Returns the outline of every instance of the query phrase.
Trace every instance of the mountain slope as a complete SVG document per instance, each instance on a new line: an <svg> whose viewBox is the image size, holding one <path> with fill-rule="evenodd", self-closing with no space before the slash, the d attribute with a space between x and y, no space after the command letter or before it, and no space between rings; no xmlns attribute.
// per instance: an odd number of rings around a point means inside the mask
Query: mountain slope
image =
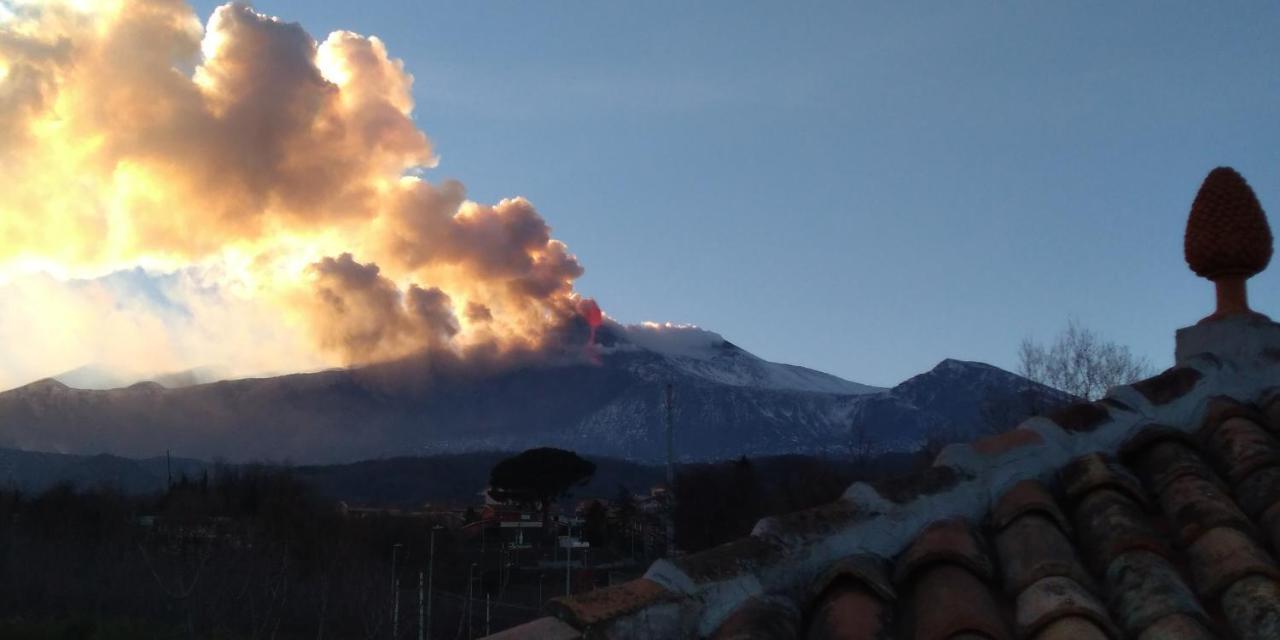
<svg viewBox="0 0 1280 640"><path fill-rule="evenodd" d="M681 460L705 460L751 455L848 452L852 424L871 424L881 451L914 448L932 432L977 432L982 397L1027 387L1027 381L984 364L948 362L889 391L861 385L812 370L763 361L712 333L690 328L604 326L592 358L574 357L488 371L451 369L446 363L420 359L363 368L255 379L235 380L170 389L149 382L111 390L80 390L48 379L0 394L0 446L34 450L147 457L171 450L177 455L209 459L340 462L387 456L514 450L546 445L639 461L658 461L665 456L663 395L667 383L675 387L676 447Z"/></svg>
<svg viewBox="0 0 1280 640"><path fill-rule="evenodd" d="M866 431L864 436L879 450L900 450L919 447L927 437L946 442L969 440L1011 427L1031 415L1043 413L1075 399L1069 395L984 363L946 359L931 370L913 377L885 392L867 397L855 406L849 417L850 426Z"/></svg>
<svg viewBox="0 0 1280 640"><path fill-rule="evenodd" d="M719 334L690 326L644 324L627 326L611 325L598 336L605 353L645 352L661 356L652 372L643 370L646 363L635 362L629 363L639 375L669 376L672 369L707 382L730 386L852 395L880 392L885 389L852 382L829 374L802 367L766 361L723 339Z"/></svg>
<svg viewBox="0 0 1280 640"><path fill-rule="evenodd" d="M141 382L151 381L168 388L176 388L216 381L226 377L223 370L217 367L208 366L149 375L116 371L96 364L88 364L51 377L52 379L73 388L95 390L105 390L122 388Z"/></svg>

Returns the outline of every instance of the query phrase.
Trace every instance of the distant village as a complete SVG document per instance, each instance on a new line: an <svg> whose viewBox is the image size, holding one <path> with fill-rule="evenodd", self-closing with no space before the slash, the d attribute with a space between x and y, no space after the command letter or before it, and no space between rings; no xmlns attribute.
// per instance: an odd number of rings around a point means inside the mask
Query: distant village
<svg viewBox="0 0 1280 640"><path fill-rule="evenodd" d="M657 484L644 494L622 496L612 500L598 498L566 499L551 506L545 520L541 511L516 502L499 501L491 496L487 488L477 493L476 505L448 505L426 504L417 509L339 504L339 512L350 518L404 518L422 522L461 537L470 551L486 557L496 554L504 572L501 579L506 583L510 572L546 572L571 567L571 590L608 585L616 574L628 574L643 570L651 559L664 556L667 546L667 522L669 515L669 494L665 484Z"/></svg>

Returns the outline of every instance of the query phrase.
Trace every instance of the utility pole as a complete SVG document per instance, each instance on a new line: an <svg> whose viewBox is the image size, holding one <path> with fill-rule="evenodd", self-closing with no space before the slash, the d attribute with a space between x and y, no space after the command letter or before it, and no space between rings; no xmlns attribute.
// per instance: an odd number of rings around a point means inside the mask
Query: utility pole
<svg viewBox="0 0 1280 640"><path fill-rule="evenodd" d="M392 636L393 640L398 640L399 636L398 632L399 604L400 596L398 578L395 581L394 604L392 618Z"/></svg>
<svg viewBox="0 0 1280 640"><path fill-rule="evenodd" d="M665 390L665 418L667 454L667 483L668 487L667 500L667 515L666 530L667 556L672 557L676 556L675 545L675 529L674 525L676 501L676 492L674 463L675 459L674 446L674 400L674 387L673 383L667 383Z"/></svg>
<svg viewBox="0 0 1280 640"><path fill-rule="evenodd" d="M571 552L573 544L572 531L572 519L566 519L567 528L566 545L565 543L566 554L565 589L565 596L570 595L571 587Z"/></svg>
<svg viewBox="0 0 1280 640"><path fill-rule="evenodd" d="M427 574L426 632L427 637L430 638L431 634L433 595L434 549L436 532L443 527L439 525L434 525L431 531L429 550L429 562Z"/></svg>
<svg viewBox="0 0 1280 640"><path fill-rule="evenodd" d="M486 637L491 635L491 631L490 602L490 593L486 590L486 606L485 629Z"/></svg>
<svg viewBox="0 0 1280 640"><path fill-rule="evenodd" d="M468 594L466 610L467 614L467 638L470 640L474 637L472 631L472 609L474 585L474 579L472 576L476 563L472 562L470 566L468 576Z"/></svg>
<svg viewBox="0 0 1280 640"><path fill-rule="evenodd" d="M423 615L424 605L424 589L423 572L419 571L418 576L419 580L418 585L418 640L424 640L424 619Z"/></svg>
<svg viewBox="0 0 1280 640"><path fill-rule="evenodd" d="M392 636L393 640L398 640L398 618L399 596L397 566L398 553L403 545L399 543L393 544L392 570L391 584L393 595L392 622Z"/></svg>

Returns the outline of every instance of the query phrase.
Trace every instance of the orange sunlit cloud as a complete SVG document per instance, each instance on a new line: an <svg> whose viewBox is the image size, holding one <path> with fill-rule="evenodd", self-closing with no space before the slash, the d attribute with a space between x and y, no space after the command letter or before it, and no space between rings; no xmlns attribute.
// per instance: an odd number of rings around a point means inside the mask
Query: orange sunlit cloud
<svg viewBox="0 0 1280 640"><path fill-rule="evenodd" d="M216 9L205 26L181 0L119 0L112 2L15 2L0 18L0 162L0 291L10 302L0 314L0 338L16 352L0 373L0 384L89 362L142 370L218 363L242 374L374 361L430 348L533 346L576 307L573 283L583 270L530 203L517 197L490 206L468 201L460 183L433 184L414 176L435 161L429 140L412 120L412 78L377 38L338 31L319 43L301 28L234 2ZM128 302L82 281L137 267L176 277L166 280L166 299L184 312L166 317L146 303Z"/></svg>

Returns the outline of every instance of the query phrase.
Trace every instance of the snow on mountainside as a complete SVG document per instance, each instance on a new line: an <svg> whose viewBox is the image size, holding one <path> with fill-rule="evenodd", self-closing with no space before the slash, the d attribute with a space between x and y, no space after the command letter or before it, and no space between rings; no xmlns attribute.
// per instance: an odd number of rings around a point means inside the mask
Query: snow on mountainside
<svg viewBox="0 0 1280 640"><path fill-rule="evenodd" d="M666 362L687 375L713 383L742 387L853 395L879 392L885 389L852 382L829 374L798 366L769 362L741 349L718 334L689 325L645 323L638 325L611 325L606 329L614 335L601 335L602 341L609 344L604 353L640 350L666 356ZM639 367L637 373L651 375L657 372Z"/></svg>
<svg viewBox="0 0 1280 640"><path fill-rule="evenodd" d="M367 367L167 388L150 381L112 390L80 390L48 379L0 394L0 447L71 453L149 457L171 449L175 455L235 461L287 459L296 462L342 462L393 455L418 455L555 446L636 461L656 461L665 455L663 391L669 383L675 388L676 444L679 458L690 461L791 453L849 454L854 427L872 438L878 451L911 450L936 433L958 439L983 433L989 399L1032 399L1040 407L1062 396L1010 373L983 364L948 361L893 388L880 390L809 369L764 361L709 331L686 327L626 326L609 323L600 328L597 344L584 354L585 333L566 336L564 356L488 370L425 356ZM1021 407L1006 402L1000 419L1013 424Z"/></svg>
<svg viewBox="0 0 1280 640"><path fill-rule="evenodd" d="M965 441L1012 427L1030 415L1046 413L1059 406L1075 400L1072 396L985 363L946 359L929 371L915 376L882 393L869 396L855 405L849 416L850 425L866 430L866 436L882 450L901 450L918 446L928 437L949 441Z"/></svg>

